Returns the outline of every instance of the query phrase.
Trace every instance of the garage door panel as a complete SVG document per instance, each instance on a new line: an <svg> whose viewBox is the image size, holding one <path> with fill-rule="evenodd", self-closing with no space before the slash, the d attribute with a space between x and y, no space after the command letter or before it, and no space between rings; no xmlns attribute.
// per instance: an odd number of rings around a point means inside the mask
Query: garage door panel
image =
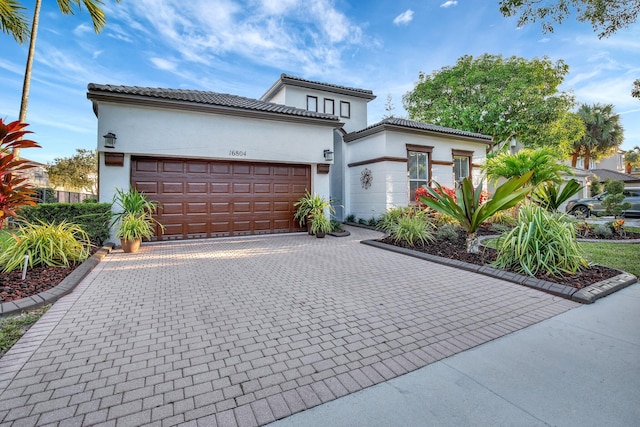
<svg viewBox="0 0 640 427"><path fill-rule="evenodd" d="M183 239L301 231L299 224L292 219L295 212L294 203L302 197L306 189L310 187L310 167L306 165L293 165L243 162L137 158L132 159L132 184L162 205L156 218L167 227L161 239Z"/></svg>

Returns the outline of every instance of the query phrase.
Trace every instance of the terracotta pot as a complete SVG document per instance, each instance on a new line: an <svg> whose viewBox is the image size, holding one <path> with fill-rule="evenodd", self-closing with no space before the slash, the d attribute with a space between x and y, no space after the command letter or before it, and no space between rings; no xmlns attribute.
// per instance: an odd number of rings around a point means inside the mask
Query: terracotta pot
<svg viewBox="0 0 640 427"><path fill-rule="evenodd" d="M141 239L137 239L135 240L121 240L121 244L122 248L125 253L134 253L138 252L141 243Z"/></svg>

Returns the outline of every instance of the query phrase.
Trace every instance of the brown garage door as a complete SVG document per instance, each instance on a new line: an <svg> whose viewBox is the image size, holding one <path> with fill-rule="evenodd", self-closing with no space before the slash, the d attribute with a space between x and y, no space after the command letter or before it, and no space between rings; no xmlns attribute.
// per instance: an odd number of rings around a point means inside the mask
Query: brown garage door
<svg viewBox="0 0 640 427"><path fill-rule="evenodd" d="M306 189L310 188L310 167L306 165L169 159L147 158L132 158L132 184L162 206L156 218L166 227L161 239L184 239L274 233L302 231L293 217L295 212L294 203L302 197Z"/></svg>

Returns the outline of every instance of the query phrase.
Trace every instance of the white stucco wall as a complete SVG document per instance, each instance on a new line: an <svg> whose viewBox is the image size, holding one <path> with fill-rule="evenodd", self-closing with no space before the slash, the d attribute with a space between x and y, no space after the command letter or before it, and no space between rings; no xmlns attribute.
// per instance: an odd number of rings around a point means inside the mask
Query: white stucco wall
<svg viewBox="0 0 640 427"><path fill-rule="evenodd" d="M379 216L390 208L409 205L409 199L407 167L406 162L388 160L375 162L349 167L346 177L348 184L346 214L352 214L359 218L368 219L372 216ZM349 164L384 158L407 158L407 144L433 147L431 156L432 161L453 162L452 149L468 151L473 152L472 163L477 166L485 162L486 154L486 144L428 134L387 130L370 135L347 143L345 156ZM453 166L432 164L432 179L447 187L454 187ZM373 177L372 187L368 189L362 188L360 177L365 168L369 169ZM480 167L472 167L472 176L476 186L480 178Z"/></svg>
<svg viewBox="0 0 640 427"><path fill-rule="evenodd" d="M344 124L344 130L347 132L353 132L367 127L367 106L368 100L361 98L349 96L327 91L323 91L293 86L287 86L285 99L283 104L294 107L303 109L307 109L307 96L314 96L318 98L318 112L324 113L324 98L333 99L335 108L334 115L338 116ZM345 101L350 103L350 118L340 117L340 101Z"/></svg>
<svg viewBox="0 0 640 427"><path fill-rule="evenodd" d="M147 156L193 158L286 163L311 165L311 190L328 199L330 195L329 174L317 174L316 164L325 162L323 154L324 150L333 148L333 128L329 126L195 112L100 103L97 134L100 159L99 201L111 202L116 188L128 188L130 184L131 156ZM104 151L125 153L124 166L105 166ZM102 136L108 132L117 134L116 149L105 149Z"/></svg>

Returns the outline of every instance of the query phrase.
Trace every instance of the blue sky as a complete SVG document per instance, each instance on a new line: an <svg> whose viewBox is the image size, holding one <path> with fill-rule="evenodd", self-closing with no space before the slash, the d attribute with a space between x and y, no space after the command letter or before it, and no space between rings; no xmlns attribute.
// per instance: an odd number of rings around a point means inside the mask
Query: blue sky
<svg viewBox="0 0 640 427"><path fill-rule="evenodd" d="M413 88L420 71L428 73L455 63L460 56L488 53L529 58L547 56L553 60L563 59L571 69L561 89L573 91L579 103L613 103L621 116L625 131L625 149L640 145L640 100L630 97L632 82L640 76L640 23L599 41L590 25L570 20L557 27L554 34L543 34L538 23L518 29L515 18L505 18L499 13L498 1L444 0L394 1L364 0L123 0L120 4L107 0L105 5L108 21L103 33L95 35L86 9L72 16L61 15L54 1L43 2L27 119L35 139L44 147L23 152L23 156L46 164L55 158L73 155L76 148L95 148L97 121L86 95L87 83L116 84L206 90L259 98L283 72L308 79L372 90L378 97L369 104L369 124L379 121L384 114L387 96L391 94L396 116L403 116L402 95ZM27 46L20 46L8 35L0 34L0 86L0 117L10 121L17 119Z"/></svg>

